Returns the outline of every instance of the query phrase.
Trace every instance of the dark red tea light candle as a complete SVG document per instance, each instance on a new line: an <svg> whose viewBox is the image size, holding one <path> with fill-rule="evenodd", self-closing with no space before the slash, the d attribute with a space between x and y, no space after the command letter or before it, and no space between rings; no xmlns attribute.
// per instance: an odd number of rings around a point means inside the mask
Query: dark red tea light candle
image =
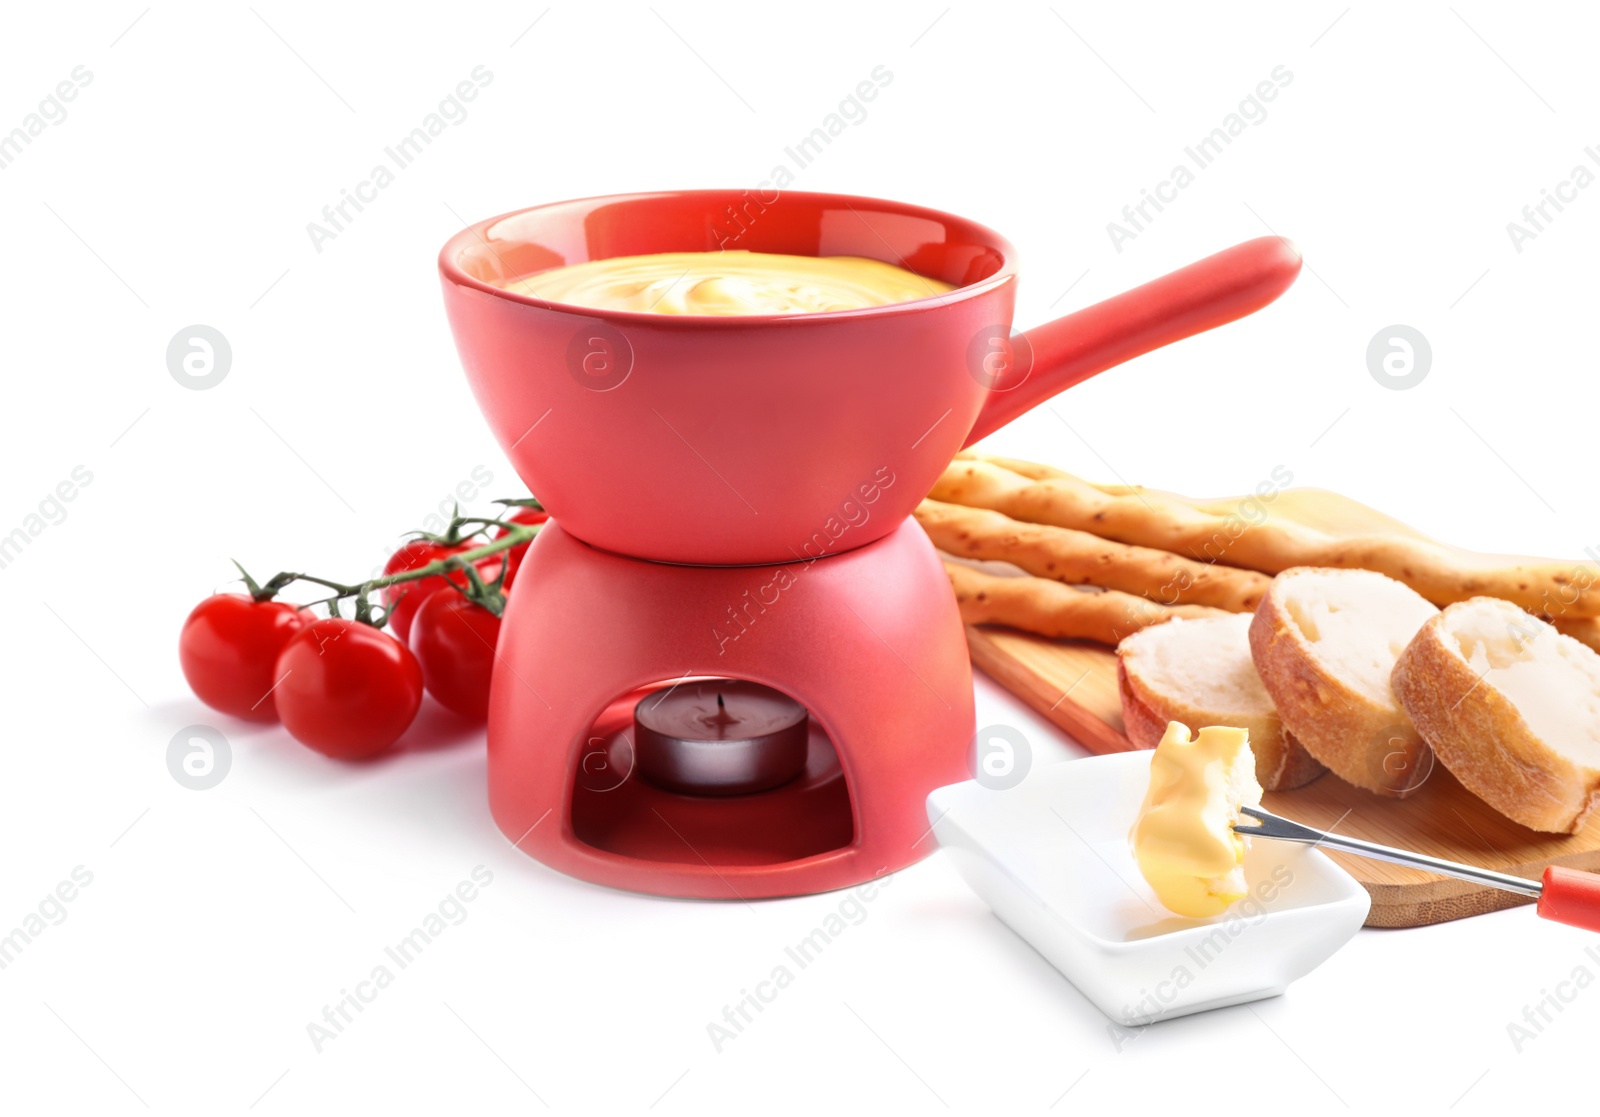
<svg viewBox="0 0 1600 1117"><path fill-rule="evenodd" d="M644 696L634 707L634 758L638 775L660 788L684 794L719 796L749 794L774 788L796 777L804 770L808 747L808 713L800 703L773 688L745 680L713 679L685 683Z"/></svg>

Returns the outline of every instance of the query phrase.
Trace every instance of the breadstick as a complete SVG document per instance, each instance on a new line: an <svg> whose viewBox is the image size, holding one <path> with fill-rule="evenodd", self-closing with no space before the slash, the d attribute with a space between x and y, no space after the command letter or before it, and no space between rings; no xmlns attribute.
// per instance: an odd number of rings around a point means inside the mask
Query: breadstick
<svg viewBox="0 0 1600 1117"><path fill-rule="evenodd" d="M1058 467L1003 456L982 454L971 451L961 451L955 457L959 460L972 460L985 462L1032 480L1061 479L1077 480L1109 495L1129 495L1149 491L1143 486L1088 481ZM1198 504L1194 505L1203 510L1211 509L1211 505Z"/></svg>
<svg viewBox="0 0 1600 1117"><path fill-rule="evenodd" d="M991 575L960 564L945 562L964 624L1001 624L1051 638L1092 640L1113 647L1124 637L1137 630L1178 617L1193 618L1222 615L1225 611L1198 605L1163 606L1137 596L1113 590L1098 592L1076 589L1051 580L1024 576L1006 577Z"/></svg>
<svg viewBox="0 0 1600 1117"><path fill-rule="evenodd" d="M1146 486L1092 481L1079 477L1058 467L995 455L980 454L970 451L962 451L955 455L957 459L983 461L1032 480L1042 480L1058 478L1078 481L1108 495L1116 496L1145 495L1151 492ZM1183 503L1200 511L1226 516L1234 511L1237 501L1200 502L1185 499Z"/></svg>
<svg viewBox="0 0 1600 1117"><path fill-rule="evenodd" d="M1041 480L1049 478L1070 477L1069 473L1056 467L997 455L983 454L964 449L955 456L958 461L965 460L986 462L1033 480Z"/></svg>
<svg viewBox="0 0 1600 1117"><path fill-rule="evenodd" d="M913 513L937 548L958 557L1011 562L1032 575L1074 585L1088 584L1140 595L1159 604L1192 603L1235 612L1254 611L1272 582L1267 575L1238 568L1193 561L1170 552L1109 541L1088 532L1017 521L997 512L926 500Z"/></svg>
<svg viewBox="0 0 1600 1117"><path fill-rule="evenodd" d="M1225 559L1228 564L1273 574L1298 565L1375 570L1397 579L1440 606L1482 595L1504 598L1536 614L1551 612L1567 617L1600 617L1600 571L1593 564L1538 562L1496 567L1478 564L1437 544L1391 536L1337 537L1280 519L1251 523L1242 517L1202 511L1162 494L1144 491L1112 496L1072 477L1056 477L1035 481L982 460L953 461L930 494L931 499L999 511L1016 519L1090 532L1123 543L1172 551L1207 563Z"/></svg>

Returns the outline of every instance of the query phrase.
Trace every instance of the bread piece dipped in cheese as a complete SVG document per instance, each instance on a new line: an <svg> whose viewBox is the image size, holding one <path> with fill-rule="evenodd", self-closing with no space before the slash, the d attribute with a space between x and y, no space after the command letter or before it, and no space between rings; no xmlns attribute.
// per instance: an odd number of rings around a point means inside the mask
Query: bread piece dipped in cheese
<svg viewBox="0 0 1600 1117"><path fill-rule="evenodd" d="M1133 853L1142 874L1164 906L1179 915L1202 918L1220 914L1247 893L1243 865L1248 840L1231 830L1243 806L1259 806L1262 795L1246 730L1228 727L1202 727L1195 736L1180 722L1171 722L1152 756L1149 788L1130 835Z"/></svg>

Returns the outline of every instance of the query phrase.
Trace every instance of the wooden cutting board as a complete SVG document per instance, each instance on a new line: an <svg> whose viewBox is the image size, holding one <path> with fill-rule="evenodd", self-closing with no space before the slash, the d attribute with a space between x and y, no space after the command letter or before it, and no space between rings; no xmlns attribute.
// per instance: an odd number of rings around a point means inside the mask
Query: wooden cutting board
<svg viewBox="0 0 1600 1117"><path fill-rule="evenodd" d="M1420 790L1402 802L1375 796L1327 774L1303 788L1266 794L1263 805L1271 811L1321 829L1536 879L1550 863L1600 871L1600 818L1592 819L1581 833L1569 836L1541 834L1507 820L1463 788L1442 766L1436 764ZM997 626L968 626L967 635L973 663L1096 754L1133 749L1124 733L1113 651L1095 643L1053 640ZM1438 923L1530 902L1526 897L1332 851L1329 855L1360 881L1372 896L1368 927L1407 927ZM1293 489L1281 491L1271 505L1271 515L1340 535L1384 532L1422 538L1420 533L1349 498L1321 490ZM1208 510L1230 510L1237 501L1185 501Z"/></svg>

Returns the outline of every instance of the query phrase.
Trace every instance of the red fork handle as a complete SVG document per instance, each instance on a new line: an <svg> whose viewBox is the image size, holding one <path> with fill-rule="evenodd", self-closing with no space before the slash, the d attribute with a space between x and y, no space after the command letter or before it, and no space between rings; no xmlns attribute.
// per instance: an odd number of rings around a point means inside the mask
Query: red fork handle
<svg viewBox="0 0 1600 1117"><path fill-rule="evenodd" d="M1547 867L1543 875L1542 891L1537 903L1537 913L1540 917L1600 933L1600 874L1553 865Z"/></svg>
<svg viewBox="0 0 1600 1117"><path fill-rule="evenodd" d="M1019 357L1013 375L1020 383L990 392L965 445L971 445L1051 397L1096 374L1155 349L1249 315L1272 302L1292 284L1301 270L1301 256L1292 242L1271 235L1244 242L1102 302L1024 332L1031 357Z"/></svg>

